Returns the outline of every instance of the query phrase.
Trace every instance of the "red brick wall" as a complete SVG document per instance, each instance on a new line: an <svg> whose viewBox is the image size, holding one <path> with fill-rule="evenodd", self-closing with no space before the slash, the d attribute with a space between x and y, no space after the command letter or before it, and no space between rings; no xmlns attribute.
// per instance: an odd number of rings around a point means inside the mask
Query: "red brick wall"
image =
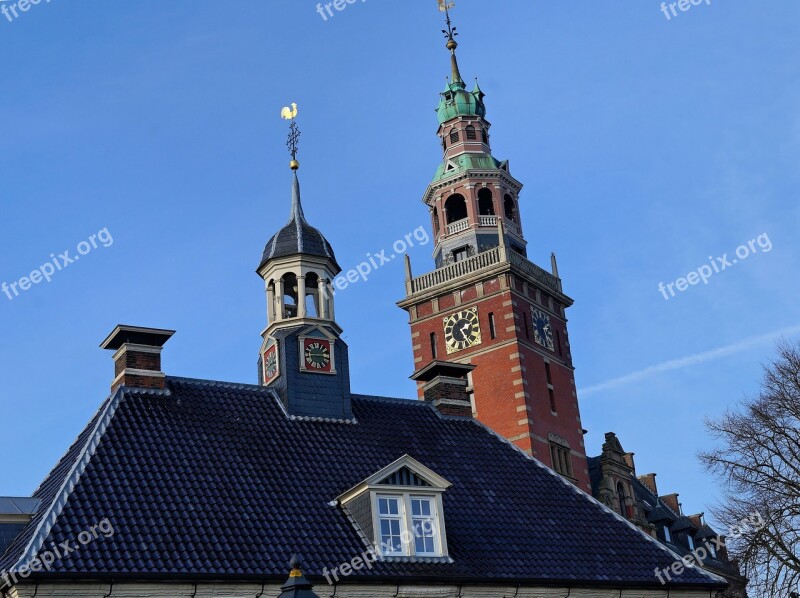
<svg viewBox="0 0 800 598"><path fill-rule="evenodd" d="M483 281L484 297L479 298L474 283L464 287L461 304L456 306L452 292L439 298L439 310L435 311L431 300L419 305L416 320L411 323L412 333L419 333L414 338L415 370L431 362L430 333L436 333L438 359L470 363L476 366L471 376L478 419L546 464L552 466L549 448L548 433L553 433L568 441L572 452L573 473L581 490L591 492L573 374L566 338L566 323L558 313L549 310L556 348L552 353L534 343L530 312L531 306L543 307L531 298L536 295L515 281ZM449 313L477 305L483 344L447 356L442 319ZM551 412L545 369L545 355L549 358L557 412ZM494 314L496 339L490 337L489 312ZM529 339L525 333L522 314L527 314ZM559 354L555 331L561 336L562 350ZM520 292L509 290L507 282L519 286ZM418 395L423 398L421 383Z"/></svg>

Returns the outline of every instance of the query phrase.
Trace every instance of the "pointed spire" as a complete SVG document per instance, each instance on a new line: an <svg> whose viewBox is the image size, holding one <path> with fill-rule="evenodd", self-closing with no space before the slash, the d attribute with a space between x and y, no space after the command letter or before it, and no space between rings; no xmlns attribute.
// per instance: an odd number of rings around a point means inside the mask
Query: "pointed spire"
<svg viewBox="0 0 800 598"><path fill-rule="evenodd" d="M405 253L405 279L406 289L409 295L412 291L413 281L413 276L411 266L411 262L409 254Z"/></svg>
<svg viewBox="0 0 800 598"><path fill-rule="evenodd" d="M482 90L479 85L478 79L476 76L475 81L475 86L472 92L472 94L476 96L480 102L481 102L486 95Z"/></svg>
<svg viewBox="0 0 800 598"><path fill-rule="evenodd" d="M301 202L300 185L296 168L293 172L292 195L292 202L290 218L292 220L305 220L305 219Z"/></svg>
<svg viewBox="0 0 800 598"><path fill-rule="evenodd" d="M455 7L455 2L446 0L437 0L439 5L439 11L445 12L447 29L442 31L448 41L446 45L447 49L451 51L451 83L464 85L464 82L461 76L457 60L456 51L458 44L454 39L458 35L456 27L452 26L452 22L449 13L449 9Z"/></svg>

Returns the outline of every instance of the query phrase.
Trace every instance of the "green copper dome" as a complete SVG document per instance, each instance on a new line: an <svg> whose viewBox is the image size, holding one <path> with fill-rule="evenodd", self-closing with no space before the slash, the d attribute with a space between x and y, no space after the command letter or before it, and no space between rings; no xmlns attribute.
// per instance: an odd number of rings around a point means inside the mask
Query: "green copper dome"
<svg viewBox="0 0 800 598"><path fill-rule="evenodd" d="M436 110L439 122L441 124L459 116L468 116L485 117L486 113L486 109L483 101L484 95L478 86L471 92L467 91L466 87L462 81L455 81L448 84L446 88L441 94L442 98Z"/></svg>
<svg viewBox="0 0 800 598"><path fill-rule="evenodd" d="M503 169L506 162L502 162L487 153L467 153L455 157L450 160L440 164L433 179L434 184L442 180L455 175L474 170L487 171Z"/></svg>

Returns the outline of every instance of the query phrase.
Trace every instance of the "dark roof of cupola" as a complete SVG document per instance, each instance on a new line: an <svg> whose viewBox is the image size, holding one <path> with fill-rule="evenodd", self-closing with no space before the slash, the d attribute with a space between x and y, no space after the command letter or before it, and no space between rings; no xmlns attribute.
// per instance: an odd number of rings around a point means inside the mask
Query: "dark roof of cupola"
<svg viewBox="0 0 800 598"><path fill-rule="evenodd" d="M299 182L296 171L293 176L291 216L288 223L275 234L267 243L259 267L259 271L269 260L296 255L304 255L320 257L330 259L334 264L336 269L340 270L332 248L330 244L321 232L309 224L305 218L301 203Z"/></svg>

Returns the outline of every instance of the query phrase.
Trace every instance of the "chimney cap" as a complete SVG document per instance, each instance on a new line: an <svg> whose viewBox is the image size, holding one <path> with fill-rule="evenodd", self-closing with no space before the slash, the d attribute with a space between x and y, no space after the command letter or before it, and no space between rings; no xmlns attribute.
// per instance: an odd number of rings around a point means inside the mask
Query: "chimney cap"
<svg viewBox="0 0 800 598"><path fill-rule="evenodd" d="M115 328L101 344L99 348L111 350L117 350L123 345L129 343L157 347L163 347L166 342L175 334L174 330L161 329L132 326L119 324Z"/></svg>
<svg viewBox="0 0 800 598"><path fill-rule="evenodd" d="M438 360L434 360L429 364L414 373L410 378L415 381L428 382L439 376L458 378L465 378L467 374L477 367L473 365Z"/></svg>

